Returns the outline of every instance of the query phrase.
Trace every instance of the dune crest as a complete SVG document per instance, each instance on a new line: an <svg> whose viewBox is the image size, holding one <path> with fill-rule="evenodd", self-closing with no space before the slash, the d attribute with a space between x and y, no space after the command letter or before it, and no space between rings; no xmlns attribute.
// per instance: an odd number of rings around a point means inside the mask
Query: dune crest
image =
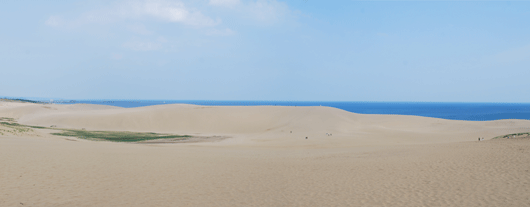
<svg viewBox="0 0 530 207"><path fill-rule="evenodd" d="M17 118L20 123L29 125L48 126L54 125L58 127L94 130L153 132L199 135L224 135L237 137L240 141L259 140L264 140L273 145L275 140L283 144L294 144L307 136L311 143L318 145L333 145L344 146L359 145L433 143L468 141L474 141L479 137L491 138L506 134L530 131L530 120L465 121L459 121L415 116L393 115L375 115L357 114L330 107L249 106L203 106L183 104L174 104L129 108L85 104L63 105L50 105L18 103L10 103L0 107L0 116Z"/></svg>

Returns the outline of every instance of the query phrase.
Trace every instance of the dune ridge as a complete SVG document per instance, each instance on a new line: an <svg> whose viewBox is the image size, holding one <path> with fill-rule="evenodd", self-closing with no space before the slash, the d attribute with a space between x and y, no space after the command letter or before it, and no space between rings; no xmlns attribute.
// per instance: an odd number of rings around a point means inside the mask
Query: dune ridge
<svg viewBox="0 0 530 207"><path fill-rule="evenodd" d="M125 108L85 104L63 105L11 104L0 110L0 114L18 119L19 123L31 125L46 126L54 125L67 128L85 128L89 130L100 130L154 132L199 135L229 135L237 137L267 138L287 142L307 137L312 139L321 140L347 139L354 140L358 143L384 144L389 143L433 143L467 141L473 141L480 137L491 138L505 134L530 131L530 120L465 121L458 121L424 117L396 115L373 115L357 114L330 107L298 107L276 106L202 106L182 104L161 105L133 108ZM326 136L327 132L334 136Z"/></svg>

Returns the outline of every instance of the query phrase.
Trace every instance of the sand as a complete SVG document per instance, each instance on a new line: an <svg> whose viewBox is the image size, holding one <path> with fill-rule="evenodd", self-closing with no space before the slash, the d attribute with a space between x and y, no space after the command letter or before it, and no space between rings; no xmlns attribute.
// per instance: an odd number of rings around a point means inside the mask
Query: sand
<svg viewBox="0 0 530 207"><path fill-rule="evenodd" d="M237 106L209 107L177 104L134 108L124 108L81 104L73 105L45 105L26 103L0 102L0 117L14 118L21 124L95 130L105 130L172 133L209 137L221 136L230 138L191 143L155 144L139 144L93 141L49 135L50 130L36 129L32 132L0 135L0 206L530 206L530 138L504 139L490 139L496 136L513 133L530 131L530 120L456 121L422 117L393 115L362 115L327 107ZM477 137L486 137L485 141L477 141Z"/></svg>

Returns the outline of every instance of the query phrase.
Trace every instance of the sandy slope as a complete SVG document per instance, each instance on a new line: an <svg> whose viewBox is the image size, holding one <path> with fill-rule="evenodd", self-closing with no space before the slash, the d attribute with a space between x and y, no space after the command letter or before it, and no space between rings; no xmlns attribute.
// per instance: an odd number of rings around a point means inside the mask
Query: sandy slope
<svg viewBox="0 0 530 207"><path fill-rule="evenodd" d="M0 206L63 206L358 206L362 205L379 206L529 206L530 182L530 139L523 139L476 141L479 136L488 138L509 133L530 131L530 120L507 120L480 122L456 121L412 116L362 115L327 107L290 107L270 106L248 107L208 107L189 105L167 105L126 109L122 108L91 105L43 105L0 102L0 117L12 117L24 124L105 130L148 131L206 135L225 135L233 137L220 142L185 144L145 145L89 141L83 140L71 141L39 131L34 134L0 136Z"/></svg>
<svg viewBox="0 0 530 207"><path fill-rule="evenodd" d="M134 108L123 108L107 106L81 104L73 105L54 105L20 104L12 103L0 108L0 116L17 118L19 123L31 125L49 126L54 125L67 128L85 128L89 130L118 130L173 133L199 135L232 135L238 141L248 144L282 146L315 144L319 146L331 144L331 148L337 146L380 145L403 143L407 144L416 143L437 143L461 141L475 141L479 136L488 138L509 133L530 131L530 121L524 120L507 120L480 122L458 121L412 116L388 115L364 115L347 112L339 109L327 107L251 106L247 107L231 106L216 107L179 104L153 106ZM307 136L309 141L299 142ZM332 133L334 136L327 136L326 133Z"/></svg>

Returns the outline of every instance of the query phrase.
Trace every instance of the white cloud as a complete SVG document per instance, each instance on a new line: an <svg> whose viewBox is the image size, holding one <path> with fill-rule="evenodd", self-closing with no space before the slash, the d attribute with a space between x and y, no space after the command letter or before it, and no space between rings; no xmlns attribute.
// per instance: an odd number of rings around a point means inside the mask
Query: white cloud
<svg viewBox="0 0 530 207"><path fill-rule="evenodd" d="M248 6L248 11L257 19L261 21L267 22L271 22L276 21L287 14L289 11L288 6L284 3L273 0L258 0L254 2L251 2Z"/></svg>
<svg viewBox="0 0 530 207"><path fill-rule="evenodd" d="M241 16L246 19L250 19L255 21L267 23L273 23L278 21L285 17L291 13L286 3L281 2L274 0L254 0L241 2L238 0L210 0L208 5L214 6L227 7L231 9L237 14Z"/></svg>
<svg viewBox="0 0 530 207"><path fill-rule="evenodd" d="M239 4L240 2L240 0L210 0L209 3L209 5L216 6L222 6L231 7Z"/></svg>
<svg viewBox="0 0 530 207"><path fill-rule="evenodd" d="M278 21L292 13L286 3L275 0L252 0L248 1L232 0L209 0L208 5L212 6L225 7L229 8L238 15L242 16L247 19L251 19L255 21L266 23L274 23Z"/></svg>
<svg viewBox="0 0 530 207"><path fill-rule="evenodd" d="M152 0L150 1L144 0L146 1L139 1L133 2L123 5L120 9L122 16L126 18L135 17L142 17L144 16L157 18L161 20L173 22L178 22L189 25L198 26L213 26L220 23L204 15L200 12L196 11L186 8L182 2L178 1Z"/></svg>
<svg viewBox="0 0 530 207"><path fill-rule="evenodd" d="M83 29L90 31L100 31L107 32L108 28L116 25L130 32L140 35L149 36L159 32L152 29L160 27L149 27L149 23L153 21L174 23L192 26L196 28L204 28L203 32L207 35L218 36L229 36L237 33L233 30L220 25L222 20L216 18L215 20L189 5L199 6L195 8L205 8L203 6L222 6L229 10L230 14L238 18L231 18L238 23L254 25L264 24L268 25L293 20L293 13L285 3L275 0L251 0L247 1L233 0L213 0L198 2L203 5L191 4L186 4L184 0L117 0L119 1L95 10L85 12L76 17L62 18L56 15L50 16L45 22L46 25L53 27L63 27ZM138 51L157 50L161 48L164 43L155 41L143 41L135 40L123 44L124 47ZM209 11L216 8L211 8L203 11Z"/></svg>
<svg viewBox="0 0 530 207"><path fill-rule="evenodd" d="M89 23L111 23L125 20L134 19L139 20L147 18L154 18L163 21L180 23L193 26L214 26L220 23L220 20L214 20L211 18L194 9L187 8L182 2L177 0L173 1L165 0L138 0L136 1L132 1L120 2L110 7L87 12L77 19L72 21L71 20L72 25L77 25ZM51 16L46 22L46 25L53 26L58 26L61 22L59 18L55 16Z"/></svg>

